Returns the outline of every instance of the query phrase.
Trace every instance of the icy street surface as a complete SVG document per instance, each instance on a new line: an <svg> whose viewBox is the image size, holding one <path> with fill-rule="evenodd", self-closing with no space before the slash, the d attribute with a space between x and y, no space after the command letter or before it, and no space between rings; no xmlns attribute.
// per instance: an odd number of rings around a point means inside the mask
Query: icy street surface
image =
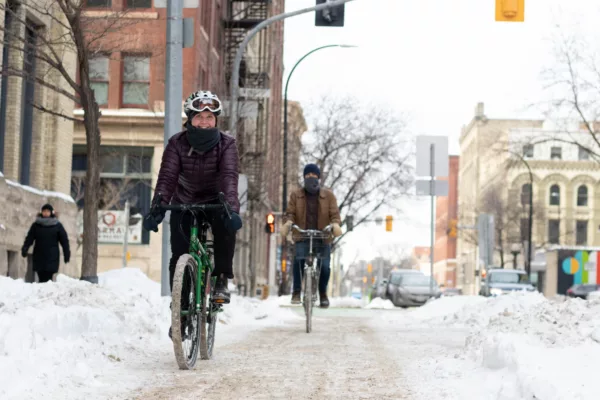
<svg viewBox="0 0 600 400"><path fill-rule="evenodd" d="M265 301L234 296L221 317L213 361L199 361L194 371L179 371L174 359L172 345L167 335L170 318L168 298L161 298L159 286L134 267L101 274L98 286L59 275L57 283L28 284L0 276L0 399L346 399L481 400L598 400L597 372L600 368L600 294L589 301L559 298L549 300L538 294L513 294L490 299L473 296L443 298L416 309L404 310L391 307L390 302L377 299L370 303L354 299L332 299L332 309L317 309L312 334L306 334L303 309L289 306L289 297L273 297Z"/></svg>

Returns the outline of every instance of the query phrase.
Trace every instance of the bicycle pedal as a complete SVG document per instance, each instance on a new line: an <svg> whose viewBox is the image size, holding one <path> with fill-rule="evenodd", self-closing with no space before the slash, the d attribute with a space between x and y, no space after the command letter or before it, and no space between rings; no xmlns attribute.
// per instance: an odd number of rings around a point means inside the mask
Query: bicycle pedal
<svg viewBox="0 0 600 400"><path fill-rule="evenodd" d="M220 304L225 304L226 302L225 300L221 299L218 299L214 300L215 303Z"/></svg>

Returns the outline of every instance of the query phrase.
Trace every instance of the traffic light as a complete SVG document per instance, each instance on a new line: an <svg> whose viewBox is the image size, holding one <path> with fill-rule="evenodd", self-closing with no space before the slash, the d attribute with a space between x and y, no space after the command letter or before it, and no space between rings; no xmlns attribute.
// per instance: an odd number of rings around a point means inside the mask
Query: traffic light
<svg viewBox="0 0 600 400"><path fill-rule="evenodd" d="M457 220L455 219L451 219L449 222L449 226L447 234L448 234L448 237L452 238L456 238L457 236Z"/></svg>
<svg viewBox="0 0 600 400"><path fill-rule="evenodd" d="M365 283L367 283L367 278L365 275L363 278L363 283L367 284Z"/></svg>
<svg viewBox="0 0 600 400"><path fill-rule="evenodd" d="M386 216L386 230L387 232L391 232L392 231L392 227L393 217L391 215L387 215L389 216Z"/></svg>
<svg viewBox="0 0 600 400"><path fill-rule="evenodd" d="M318 11L315 12L315 26L334 27L343 27L344 25L345 4L343 4L338 6ZM316 3L318 5L334 1L332 0L317 0Z"/></svg>
<svg viewBox="0 0 600 400"><path fill-rule="evenodd" d="M272 213L268 213L266 217L265 231L266 233L271 234L275 232L275 217Z"/></svg>
<svg viewBox="0 0 600 400"><path fill-rule="evenodd" d="M496 0L496 5L495 20L502 22L524 22L524 0Z"/></svg>
<svg viewBox="0 0 600 400"><path fill-rule="evenodd" d="M367 271L370 275L372 272L372 268L373 270L372 264L368 264L367 267Z"/></svg>

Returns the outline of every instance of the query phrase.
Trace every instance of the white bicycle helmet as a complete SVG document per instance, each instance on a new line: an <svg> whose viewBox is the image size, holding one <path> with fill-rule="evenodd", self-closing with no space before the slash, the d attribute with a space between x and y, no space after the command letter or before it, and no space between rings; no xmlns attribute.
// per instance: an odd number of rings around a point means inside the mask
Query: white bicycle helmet
<svg viewBox="0 0 600 400"><path fill-rule="evenodd" d="M221 114L222 110L222 103L216 95L209 91L196 91L189 96L186 100L184 104L184 111L186 115L190 118L193 113L198 113L206 110L210 111L217 116Z"/></svg>

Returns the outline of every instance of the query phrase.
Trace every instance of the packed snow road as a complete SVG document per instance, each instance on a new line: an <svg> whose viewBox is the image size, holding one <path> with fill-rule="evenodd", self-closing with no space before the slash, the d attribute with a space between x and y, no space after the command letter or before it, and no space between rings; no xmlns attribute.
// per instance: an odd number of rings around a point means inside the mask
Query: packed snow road
<svg viewBox="0 0 600 400"><path fill-rule="evenodd" d="M408 384L404 373L405 367L425 354L435 354L442 348L455 347L459 350L464 344L464 336L445 333L444 337L453 337L455 341L441 340L442 336L430 332L404 330L390 324L379 326L373 324L382 314L401 312L396 310L330 309L317 311L313 324L313 333L307 334L304 330L304 319L300 318L281 327L275 327L253 332L242 342L230 344L219 341L213 361L199 361L195 371L189 372L178 371L159 374L156 378L160 385L139 394L135 399L279 399L379 399L383 398L404 399L417 399L414 389ZM171 371L175 367L173 361L166 369ZM303 310L296 308L299 316Z"/></svg>

